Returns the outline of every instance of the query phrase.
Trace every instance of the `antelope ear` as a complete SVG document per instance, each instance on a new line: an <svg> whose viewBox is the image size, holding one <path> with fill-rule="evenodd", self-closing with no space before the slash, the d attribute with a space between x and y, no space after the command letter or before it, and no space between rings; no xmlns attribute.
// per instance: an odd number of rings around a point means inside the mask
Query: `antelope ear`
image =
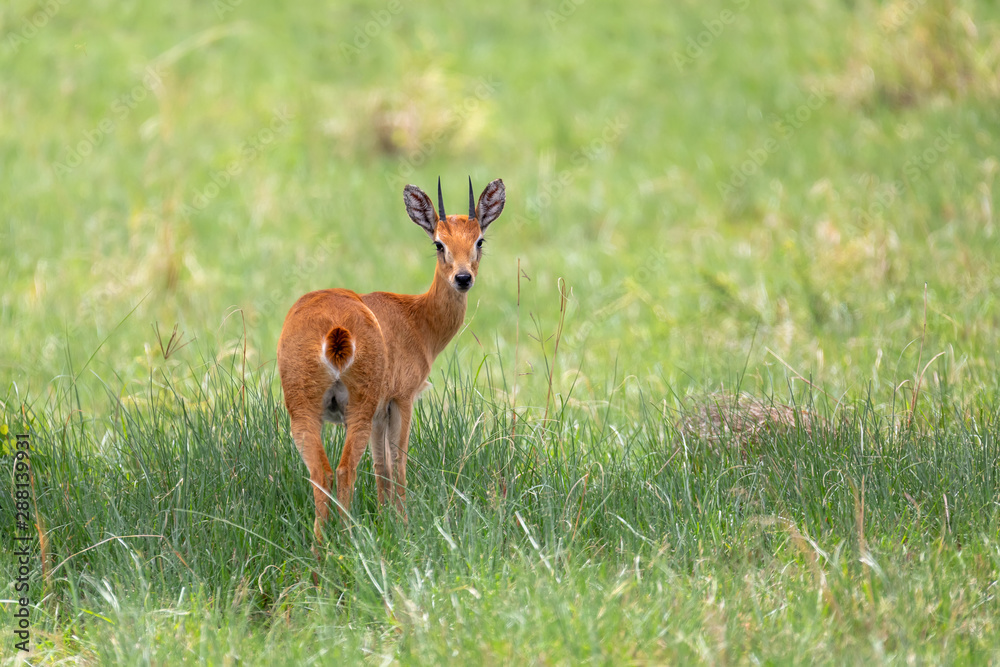
<svg viewBox="0 0 1000 667"><path fill-rule="evenodd" d="M505 188L502 179L496 179L487 185L480 197L476 209L476 216L483 231L495 220L499 217L503 210L505 202Z"/></svg>
<svg viewBox="0 0 1000 667"><path fill-rule="evenodd" d="M414 185L406 185L404 189L404 201L407 212L412 221L425 230L434 239L438 217L431 200L421 189Z"/></svg>

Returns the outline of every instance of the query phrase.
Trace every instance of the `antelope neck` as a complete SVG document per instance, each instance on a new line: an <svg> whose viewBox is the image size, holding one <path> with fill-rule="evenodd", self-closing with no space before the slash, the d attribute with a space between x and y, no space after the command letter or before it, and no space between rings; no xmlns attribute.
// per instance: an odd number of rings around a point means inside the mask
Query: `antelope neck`
<svg viewBox="0 0 1000 667"><path fill-rule="evenodd" d="M444 349L463 324L467 305L467 295L456 290L450 285L447 277L438 268L431 285L427 292L419 296L420 302L419 310L426 326L422 327L425 348L435 357Z"/></svg>

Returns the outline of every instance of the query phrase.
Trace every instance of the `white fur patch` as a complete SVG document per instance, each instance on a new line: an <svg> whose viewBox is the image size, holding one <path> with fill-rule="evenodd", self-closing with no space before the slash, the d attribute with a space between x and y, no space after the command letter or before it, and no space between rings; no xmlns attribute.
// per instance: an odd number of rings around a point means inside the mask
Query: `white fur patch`
<svg viewBox="0 0 1000 667"><path fill-rule="evenodd" d="M434 240L437 243L441 243L444 248L444 257L446 262L450 263L452 260L452 256L448 245L443 242L439 237L435 235Z"/></svg>
<svg viewBox="0 0 1000 667"><path fill-rule="evenodd" d="M324 338L321 349L321 361L328 370L334 380L338 380L340 376L340 372L330 361L326 354L327 344L324 336Z"/></svg>

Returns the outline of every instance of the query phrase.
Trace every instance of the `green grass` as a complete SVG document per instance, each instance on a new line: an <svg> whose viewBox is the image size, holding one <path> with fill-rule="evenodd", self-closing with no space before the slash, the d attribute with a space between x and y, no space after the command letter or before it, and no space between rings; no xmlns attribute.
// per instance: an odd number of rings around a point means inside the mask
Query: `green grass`
<svg viewBox="0 0 1000 667"><path fill-rule="evenodd" d="M34 662L137 663L208 662L600 663L997 662L1000 542L997 222L1000 14L994 5L964 1L656 4L533 3L434 9L385 2L344 5L30 3L18 1L0 7L0 276L0 427L33 434L35 501L46 548L31 578ZM432 277L433 250L402 210L404 183L430 188L440 173L449 209L461 208L465 180L505 179L508 207L491 232L464 330L437 364L413 425L407 521L377 509L370 462L363 462L350 533L332 526L318 562L311 552L312 502L305 469L292 445L273 363L283 315L301 293L328 286L417 293ZM823 423L712 437L680 426L711 401L733 402L740 393L815 410ZM3 659L11 654L11 603L0 604ZM3 558L0 600L12 599L15 563ZM559 279L569 294L561 336ZM13 520L3 520L0 541L13 545ZM336 456L344 434L329 429L329 451ZM369 43L347 49L371 20ZM14 496L0 486L5 518Z"/></svg>
<svg viewBox="0 0 1000 667"><path fill-rule="evenodd" d="M34 479L47 532L48 575L33 584L46 595L35 616L41 658L77 654L102 661L271 660L296 663L323 650L355 661L370 653L416 662L579 661L798 660L885 658L980 662L994 658L1000 635L995 587L1000 556L997 464L1000 459L995 404L938 429L900 431L864 402L846 411L839 426L820 432L795 429L748 443L683 439L670 418L648 403L636 413L624 398L610 401L596 420L587 411L563 406L553 424L513 427L507 403L481 393L459 373L418 405L407 522L377 509L370 471L361 476L351 532L331 530L319 564L312 558L310 492L287 432L287 421L263 377L251 377L246 387L214 365L204 391L213 400L189 402L168 391L150 390L145 407L119 405L105 419L35 427Z"/></svg>

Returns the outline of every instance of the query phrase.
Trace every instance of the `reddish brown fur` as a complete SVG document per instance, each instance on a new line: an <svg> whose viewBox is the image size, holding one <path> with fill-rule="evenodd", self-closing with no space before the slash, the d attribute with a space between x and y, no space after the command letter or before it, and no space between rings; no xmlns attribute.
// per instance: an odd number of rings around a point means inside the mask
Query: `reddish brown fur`
<svg viewBox="0 0 1000 667"><path fill-rule="evenodd" d="M481 220L457 214L440 221L425 193L408 185L404 196L411 218L447 249L439 253L434 279L426 294L410 295L381 292L359 295L343 288L310 292L294 303L285 320L277 351L278 367L295 443L308 469L313 486L316 515L314 528L318 541L327 514L334 476L321 439L322 420L330 402L346 391L346 435L344 448L336 472L336 497L342 514L349 511L358 463L371 440L380 504L391 494L398 508L403 510L407 451L413 401L424 387L433 361L462 326L466 309L466 292L458 289L455 276L464 273L475 279L482 252L476 245L484 230L502 211L505 196L502 180L491 183L480 199ZM324 363L322 347L326 341L326 358L335 369Z"/></svg>
<svg viewBox="0 0 1000 667"><path fill-rule="evenodd" d="M325 350L326 356L332 365L338 372L342 372L353 360L354 350L354 342L350 332L342 327L334 326L327 334L325 338L326 346Z"/></svg>

